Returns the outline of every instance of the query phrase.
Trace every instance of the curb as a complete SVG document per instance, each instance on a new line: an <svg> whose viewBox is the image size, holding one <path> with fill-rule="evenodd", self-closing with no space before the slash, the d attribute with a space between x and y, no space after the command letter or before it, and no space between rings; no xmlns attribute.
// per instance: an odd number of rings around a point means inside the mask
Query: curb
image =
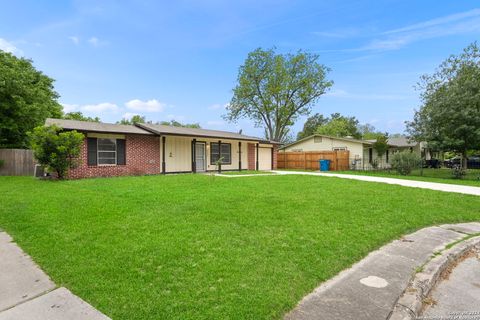
<svg viewBox="0 0 480 320"><path fill-rule="evenodd" d="M423 266L421 271L415 274L402 295L397 302L392 312L386 320L413 320L418 319L422 310L424 298L427 298L431 290L436 284L443 272L456 261L472 249L480 249L480 235L461 242L435 256Z"/></svg>

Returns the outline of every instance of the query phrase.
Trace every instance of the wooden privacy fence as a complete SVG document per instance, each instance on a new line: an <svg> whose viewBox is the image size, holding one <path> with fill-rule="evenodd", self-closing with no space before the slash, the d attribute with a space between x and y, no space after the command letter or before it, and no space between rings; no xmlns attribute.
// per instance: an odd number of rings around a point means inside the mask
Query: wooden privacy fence
<svg viewBox="0 0 480 320"><path fill-rule="evenodd" d="M0 175L7 176L5 175L17 176L34 175L35 163L34 158L32 150L18 149L0 149L0 160L3 160L3 166L0 167Z"/></svg>
<svg viewBox="0 0 480 320"><path fill-rule="evenodd" d="M277 167L280 169L292 169L315 170L319 170L319 160L323 159L330 160L330 170L334 171L343 170L349 170L349 151L323 151L321 152L278 152L277 163Z"/></svg>

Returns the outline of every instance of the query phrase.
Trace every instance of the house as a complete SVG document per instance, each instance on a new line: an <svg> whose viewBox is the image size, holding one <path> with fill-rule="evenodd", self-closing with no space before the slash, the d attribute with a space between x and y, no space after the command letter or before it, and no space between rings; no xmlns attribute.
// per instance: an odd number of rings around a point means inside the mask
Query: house
<svg viewBox="0 0 480 320"><path fill-rule="evenodd" d="M369 152L373 143L369 141L356 139L347 137L337 137L319 134L315 134L279 148L279 152L310 152L333 151L349 151L349 158L350 169L361 169L365 164L363 159L369 159L366 163L368 164L371 159L373 162L373 150Z"/></svg>
<svg viewBox="0 0 480 320"><path fill-rule="evenodd" d="M349 151L349 163L350 169L361 169L386 168L390 167L390 158L394 153L406 150L417 153L423 158L427 160L431 159L431 152L427 147L426 142L419 142L411 141L405 136L388 138L387 142L390 148L381 156L379 156L373 146L376 140L363 140L346 137L337 137L319 134L315 134L279 148L279 152L309 152L332 151Z"/></svg>
<svg viewBox="0 0 480 320"><path fill-rule="evenodd" d="M276 169L276 152L278 143L259 138L231 132L150 124L125 125L58 119L46 119L46 125L54 124L66 130L75 130L84 134L85 138L82 148L79 167L69 171L69 177L76 178L169 173L204 172L216 170L216 162L221 158L221 170L269 170Z"/></svg>

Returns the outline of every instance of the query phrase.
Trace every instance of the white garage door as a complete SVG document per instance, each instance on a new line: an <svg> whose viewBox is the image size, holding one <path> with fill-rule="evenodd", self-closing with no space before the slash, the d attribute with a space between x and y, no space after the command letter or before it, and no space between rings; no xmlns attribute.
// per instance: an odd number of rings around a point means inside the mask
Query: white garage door
<svg viewBox="0 0 480 320"><path fill-rule="evenodd" d="M272 153L272 149L270 148L264 148L260 147L259 150L259 170L271 170Z"/></svg>

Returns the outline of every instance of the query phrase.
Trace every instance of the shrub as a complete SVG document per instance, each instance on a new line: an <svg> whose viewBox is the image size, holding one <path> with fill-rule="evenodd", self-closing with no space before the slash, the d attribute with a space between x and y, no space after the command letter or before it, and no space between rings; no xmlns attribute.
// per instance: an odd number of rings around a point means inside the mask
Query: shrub
<svg viewBox="0 0 480 320"><path fill-rule="evenodd" d="M33 132L29 134L31 146L34 152L34 155L40 164L45 166L57 174L58 179L65 179L68 169L75 168L78 164L78 158L80 154L82 144L84 139L84 135L74 130L72 131L62 131L62 129L54 125L50 126L40 126L35 128Z"/></svg>
<svg viewBox="0 0 480 320"><path fill-rule="evenodd" d="M0 159L0 168L2 168L5 162L5 161Z"/></svg>
<svg viewBox="0 0 480 320"><path fill-rule="evenodd" d="M392 168L396 170L400 175L409 175L414 168L420 167L422 161L419 155L410 151L406 150L398 153L396 153L392 156L391 161Z"/></svg>
<svg viewBox="0 0 480 320"><path fill-rule="evenodd" d="M452 167L452 175L454 179L462 179L467 174L466 170L459 165L457 165Z"/></svg>

